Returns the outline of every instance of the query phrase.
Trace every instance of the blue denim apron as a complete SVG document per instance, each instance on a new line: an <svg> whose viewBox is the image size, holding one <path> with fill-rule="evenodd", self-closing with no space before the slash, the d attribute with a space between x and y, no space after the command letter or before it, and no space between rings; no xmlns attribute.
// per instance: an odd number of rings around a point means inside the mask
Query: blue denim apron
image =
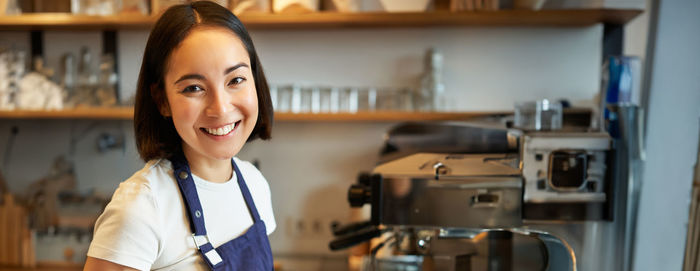
<svg viewBox="0 0 700 271"><path fill-rule="evenodd" d="M260 217L250 193L240 172L233 159L231 160L233 168L237 177L237 181L254 223L244 234L216 248L209 242L204 221L204 216L189 166L183 155L171 159L174 170L174 174L183 197L187 209L190 226L193 231L192 237L197 248L211 270L225 270L229 271L236 270L257 270L266 271L273 270L273 260L265 225ZM220 206L220 208L229 208L229 206Z"/></svg>

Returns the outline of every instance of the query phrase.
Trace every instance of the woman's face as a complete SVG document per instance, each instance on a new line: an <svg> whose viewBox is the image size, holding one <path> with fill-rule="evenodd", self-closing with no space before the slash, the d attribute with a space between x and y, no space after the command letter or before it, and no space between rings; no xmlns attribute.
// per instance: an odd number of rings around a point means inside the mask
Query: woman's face
<svg viewBox="0 0 700 271"><path fill-rule="evenodd" d="M258 115L258 104L255 85L248 53L239 38L227 29L218 27L198 27L193 30L170 55L165 74L165 89L168 105L162 109L164 115L171 116L175 127L183 142L183 150L188 159L229 159L239 152L254 128Z"/></svg>

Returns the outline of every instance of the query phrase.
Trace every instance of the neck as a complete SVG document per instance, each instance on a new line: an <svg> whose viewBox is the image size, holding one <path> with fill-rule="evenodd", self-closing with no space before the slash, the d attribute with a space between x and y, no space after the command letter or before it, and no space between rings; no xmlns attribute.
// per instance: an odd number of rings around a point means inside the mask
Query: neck
<svg viewBox="0 0 700 271"><path fill-rule="evenodd" d="M221 183L229 181L233 173L233 170L230 158L228 159L213 159L213 158L204 156L189 148L183 147L184 154L189 164L192 173L207 181L217 183Z"/></svg>

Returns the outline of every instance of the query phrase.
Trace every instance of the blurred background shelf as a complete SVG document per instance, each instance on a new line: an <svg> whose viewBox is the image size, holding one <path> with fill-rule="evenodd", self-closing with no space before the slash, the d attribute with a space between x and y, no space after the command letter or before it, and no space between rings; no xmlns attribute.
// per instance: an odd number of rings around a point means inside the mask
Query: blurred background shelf
<svg viewBox="0 0 700 271"><path fill-rule="evenodd" d="M22 110L0 111L0 119L125 119L129 120L133 118L133 108L128 107L100 108L94 107L96 108L79 108L60 110Z"/></svg>
<svg viewBox="0 0 700 271"><path fill-rule="evenodd" d="M240 19L250 28L332 28L355 27L413 27L436 26L585 26L600 23L608 23L623 24L631 20L642 12L642 10L585 9L584 9L577 10L542 10L538 11L526 10L509 10L491 11L457 12L442 11L411 13L386 13L382 12L360 13L336 13L324 12L305 14L276 14L244 15Z"/></svg>
<svg viewBox="0 0 700 271"><path fill-rule="evenodd" d="M319 114L309 113L275 113L275 121L321 122L381 122L404 121L434 121L457 120L466 120L480 117L497 116L512 114L512 112L502 111L466 112L402 112L380 111L374 112L340 113L323 113Z"/></svg>
<svg viewBox="0 0 700 271"><path fill-rule="evenodd" d="M481 111L459 112L411 112L389 111L376 111L372 112L342 113L275 113L275 121L328 122L381 122L404 121L433 121L456 120L466 120L483 117L503 116L513 114L513 111ZM8 111L0 111L0 119L98 119L131 120L133 117L133 108L129 107L116 107L114 108L79 108L63 110L45 111L18 110ZM565 110L564 114L568 116L572 116L589 117L591 110L586 108L571 108Z"/></svg>
<svg viewBox="0 0 700 271"><path fill-rule="evenodd" d="M584 26L602 23L623 24L628 22L643 12L643 10L617 9L577 9L575 10L514 10L459 12L440 11L428 12L395 13L379 12L351 13L321 12L302 14L246 14L239 16L249 29L265 29L344 28L383 27L462 26L474 25L485 26ZM0 29L24 30L41 29L149 29L155 22L157 17L141 15L123 15L105 16L75 15L67 13L31 13L29 14L0 16Z"/></svg>
<svg viewBox="0 0 700 271"><path fill-rule="evenodd" d="M419 121L442 120L462 120L477 117L512 114L512 112L500 111L486 112L397 112L386 111L386 112L331 113L322 113L318 114L310 113L275 113L275 120L278 121L381 121L408 121L412 120ZM20 110L6 111L0 111L0 119L100 119L131 120L133 117L133 108L129 107L116 107L114 108L80 108L63 110L45 111Z"/></svg>
<svg viewBox="0 0 700 271"><path fill-rule="evenodd" d="M68 13L27 13L20 15L8 15L0 16L0 29L7 30L44 30L48 29L55 30L69 30L81 29L90 30L113 29L145 29L149 28L155 23L155 19L151 16L137 15L119 15L105 16L83 15L76 15Z"/></svg>

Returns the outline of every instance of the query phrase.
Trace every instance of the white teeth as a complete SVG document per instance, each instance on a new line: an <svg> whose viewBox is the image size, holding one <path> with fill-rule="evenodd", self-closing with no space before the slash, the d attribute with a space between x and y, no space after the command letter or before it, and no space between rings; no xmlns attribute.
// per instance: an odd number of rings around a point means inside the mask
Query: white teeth
<svg viewBox="0 0 700 271"><path fill-rule="evenodd" d="M220 136L225 135L229 133L234 129L235 125L234 124L230 124L225 126L217 128L204 128L205 131L210 134Z"/></svg>

